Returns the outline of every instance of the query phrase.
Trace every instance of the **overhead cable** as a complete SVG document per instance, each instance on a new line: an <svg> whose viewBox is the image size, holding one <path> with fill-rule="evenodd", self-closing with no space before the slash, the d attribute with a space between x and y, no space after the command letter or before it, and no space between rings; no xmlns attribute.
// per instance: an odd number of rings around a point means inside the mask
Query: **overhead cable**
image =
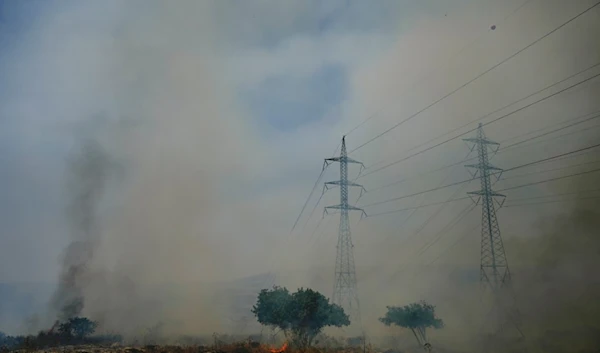
<svg viewBox="0 0 600 353"><path fill-rule="evenodd" d="M523 52L562 28L573 21L580 17L600 4L600 2L598 2L571 18L565 22L521 49L491 67L455 89L440 98L407 118L396 124L357 147L350 151L349 154L363 147L381 137L406 122L412 119L440 102L444 100L485 75Z"/></svg>
<svg viewBox="0 0 600 353"><path fill-rule="evenodd" d="M600 111L598 111L570 120L576 120L594 114L598 114L583 120L577 121L557 129L519 141L518 142L501 147L496 154L502 153L511 148L521 144L547 135L553 133L587 122L591 120L600 118ZM477 159L479 157L475 156L475 157L466 158L458 162L414 175L400 179L394 182L370 189L367 193L371 193L378 190L393 186L412 179L419 178L423 176L449 168ZM590 128L600 127L600 125L595 125L595 126L582 130L578 130L574 132L570 132L566 134L560 135L548 140L540 141L541 142L546 142L558 138L585 131L589 131ZM514 139L514 137L500 142L501 143ZM534 144L529 144L521 147L526 147ZM544 130L549 127L544 128L536 131ZM559 123L564 125L564 122ZM524 134L525 135L529 135L529 133Z"/></svg>
<svg viewBox="0 0 600 353"><path fill-rule="evenodd" d="M477 130L477 128L473 128L458 135L451 138L445 140L427 148L390 163L367 173L362 174L360 178L367 176L388 168L392 166L405 161L416 156L433 149L443 145L447 143L470 133ZM600 73L598 73L577 83L560 90L559 91L535 101L523 107L517 109L509 113L503 115L483 124L485 126L498 121L514 114L552 97L557 95L600 76ZM478 121L479 119L471 122L472 123Z"/></svg>
<svg viewBox="0 0 600 353"><path fill-rule="evenodd" d="M471 179L465 180L426 190L382 201L360 206L363 208L370 207L376 205L383 204L422 194L447 188L453 186L462 184L470 182L478 178ZM562 157L568 155L595 148L600 147L600 144L594 144L596 145L589 146L572 151L534 161L521 165L504 170L500 172L495 172L489 174L494 175L518 169L537 164L550 160ZM501 189L496 191L502 191Z"/></svg>
<svg viewBox="0 0 600 353"><path fill-rule="evenodd" d="M452 62L455 59L466 50L474 44L478 42L481 38L492 30L488 28L486 31L463 47L452 55L449 59L444 60L444 63ZM421 78L412 83L408 89L402 91L400 94L401 95L405 94L406 92L413 91L417 86L423 82L428 78L435 72L440 70L440 68L433 68L425 74L421 76ZM366 124L366 123L380 114L381 110L380 108L377 112L372 114L367 118L361 122L356 126L350 130L345 134L347 136ZM501 22L505 22L519 11L532 0L526 0L503 19ZM446 58L449 56L445 56Z"/></svg>

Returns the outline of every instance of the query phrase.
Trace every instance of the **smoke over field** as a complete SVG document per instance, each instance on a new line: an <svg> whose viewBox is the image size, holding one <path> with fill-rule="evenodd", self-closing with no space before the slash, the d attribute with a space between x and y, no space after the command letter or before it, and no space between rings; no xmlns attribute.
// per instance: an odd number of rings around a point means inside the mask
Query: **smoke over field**
<svg viewBox="0 0 600 353"><path fill-rule="evenodd" d="M0 188L0 281L5 289L26 282L54 284L56 288L34 315L0 292L0 331L31 333L49 329L55 321L81 315L98 321L99 333L120 333L130 341L163 340L221 332L249 334L260 330L249 311L254 293L277 282L293 291L306 286L332 296L339 214L323 216L323 207L340 203L339 189L333 188L321 195L323 182L339 180L339 165L333 163L315 184L325 158L330 157L345 132L349 154L368 168L361 173L350 165L349 178L365 186L365 195L351 189L349 201L369 215L359 221L359 212L350 215L363 324L367 334L386 348L411 347L412 336L378 322L388 305L403 305L424 299L436 306L447 327L430 333L436 349L473 349L483 315L477 305L479 280L481 205L472 208L466 193L481 187L464 168L474 156L460 139L475 136L469 130L484 122L487 136L501 144L490 163L507 170L493 186L508 198L498 214L525 334L548 350L588 349L598 344L598 263L600 205L596 198L599 129L594 114L600 111L599 61L600 5L565 23L594 4L595 0L417 1L206 1L112 0L91 2L26 0L0 4ZM517 169L513 167L565 154L559 158ZM578 122L553 134L547 131Z"/></svg>
<svg viewBox="0 0 600 353"><path fill-rule="evenodd" d="M71 201L67 209L68 219L71 225L71 242L65 251L62 270L60 275L58 288L52 300L53 309L57 311L60 320L66 320L72 317L80 316L85 304L84 291L90 280L90 264L93 260L94 248L100 242L98 238L102 233L99 222L100 221L99 206L105 190L111 167L106 153L98 143L88 139L81 147L81 150L69 164L69 177L66 189L71 193Z"/></svg>

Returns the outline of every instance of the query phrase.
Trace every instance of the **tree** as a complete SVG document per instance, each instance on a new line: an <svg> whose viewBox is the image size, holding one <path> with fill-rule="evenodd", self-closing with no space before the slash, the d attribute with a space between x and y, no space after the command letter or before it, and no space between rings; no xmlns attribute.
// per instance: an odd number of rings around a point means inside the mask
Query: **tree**
<svg viewBox="0 0 600 353"><path fill-rule="evenodd" d="M93 334L97 326L97 322L92 321L87 318L79 317L70 318L67 322L60 324L59 332L65 336L70 337L75 337L79 339L83 339L88 336Z"/></svg>
<svg viewBox="0 0 600 353"><path fill-rule="evenodd" d="M431 351L431 345L427 342L426 335L426 328L440 329L444 326L443 321L435 316L435 307L423 301L418 303L414 303L401 307L387 307L387 312L385 316L379 320L387 326L393 325L411 329L419 344L423 346L426 350Z"/></svg>
<svg viewBox="0 0 600 353"><path fill-rule="evenodd" d="M320 293L314 290L301 288L291 295L286 288L274 287L272 290L262 289L258 296L257 303L252 307L252 312L261 324L282 330L291 344L303 350L311 346L312 342L324 327L331 326L340 327L349 325L350 321L348 316L339 305L329 303L328 299Z"/></svg>

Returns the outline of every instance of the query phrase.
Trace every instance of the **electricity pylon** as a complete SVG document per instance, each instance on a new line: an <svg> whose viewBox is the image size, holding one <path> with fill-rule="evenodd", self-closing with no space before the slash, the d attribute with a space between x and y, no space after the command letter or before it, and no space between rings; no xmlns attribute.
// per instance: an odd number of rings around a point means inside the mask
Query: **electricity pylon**
<svg viewBox="0 0 600 353"><path fill-rule="evenodd" d="M349 222L349 211L358 211L362 212L361 217L367 213L362 209L349 205L348 200L348 186L358 187L361 188L361 194L364 189L361 185L348 181L348 163L352 163L361 165L361 171L364 166L363 164L347 156L345 140L345 135L342 139L340 156L325 159L324 168L333 162L339 162L340 166L340 180L336 181L326 182L323 189L327 189L331 186L340 186L340 204L333 206L325 207L324 213L331 209L335 209L340 210L339 234L338 234L335 269L335 278L333 294L333 303L340 305L349 316L351 321L361 327L360 307L358 298L356 273L354 260L353 247Z"/></svg>
<svg viewBox="0 0 600 353"><path fill-rule="evenodd" d="M496 212L504 203L505 195L494 192L492 188L491 176L496 175L499 180L502 169L495 167L489 163L489 152L496 153L499 147L499 143L486 139L481 122L478 127L476 137L464 139L467 143L472 143L471 151L477 148L478 158L478 163L464 166L474 169L473 177L479 177L481 184L481 190L467 193L477 205L481 202L482 208L480 283L483 290L491 288L492 296L492 324L498 327L495 332L502 330L504 325L503 315L507 316L522 337L524 336L519 326L518 313L515 306L511 283L511 277ZM507 302L507 297L511 299L512 303Z"/></svg>

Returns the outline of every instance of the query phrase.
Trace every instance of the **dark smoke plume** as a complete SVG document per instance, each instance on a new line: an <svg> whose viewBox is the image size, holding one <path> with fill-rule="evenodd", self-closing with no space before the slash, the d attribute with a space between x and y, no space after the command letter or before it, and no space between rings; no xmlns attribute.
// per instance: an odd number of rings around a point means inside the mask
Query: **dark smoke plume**
<svg viewBox="0 0 600 353"><path fill-rule="evenodd" d="M69 197L69 203L67 207L67 217L70 228L71 242L67 248L64 255L58 288L53 297L51 303L52 307L58 314L60 320L64 320L81 314L85 304L85 300L83 290L89 278L89 264L94 254L94 248L97 243L100 230L98 219L100 202L105 190L110 170L111 163L107 154L100 144L94 140L86 140L81 148L68 165L68 183L66 187Z"/></svg>
<svg viewBox="0 0 600 353"><path fill-rule="evenodd" d="M531 260L532 266L522 266L520 277L516 282L520 309L523 312L527 331L541 348L547 351L583 351L600 346L600 307L597 303L597 299L600 294L600 278L598 274L600 267L600 212L589 205L585 206L579 205L574 209L554 219L546 219L543 224L540 238L522 242L520 248L523 258Z"/></svg>
<svg viewBox="0 0 600 353"><path fill-rule="evenodd" d="M596 352L600 344L600 306L597 301L600 295L600 202L581 197L573 203L564 202L560 214L539 218L537 224L537 232L526 237L512 238L507 243L515 264L513 274L518 305L523 317L523 326L526 335L535 346L543 352ZM570 191L590 190L597 181L594 177L575 179L568 187ZM599 155L595 154L591 159L597 159Z"/></svg>

